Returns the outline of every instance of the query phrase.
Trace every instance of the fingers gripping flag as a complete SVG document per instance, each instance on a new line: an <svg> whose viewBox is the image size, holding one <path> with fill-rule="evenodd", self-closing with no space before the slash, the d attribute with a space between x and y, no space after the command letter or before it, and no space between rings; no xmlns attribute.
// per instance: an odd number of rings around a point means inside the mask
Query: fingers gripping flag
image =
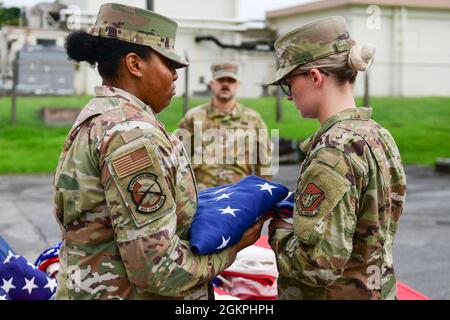
<svg viewBox="0 0 450 320"><path fill-rule="evenodd" d="M277 215L286 222L290 223L291 225L293 222L293 218L294 196L294 192L290 192L287 198L280 202L275 205L272 211L274 215Z"/></svg>
<svg viewBox="0 0 450 320"><path fill-rule="evenodd" d="M59 254L62 243L63 242L59 242L59 243L41 253L39 257L36 260L34 264L42 271L47 273L51 278L56 278L56 275L59 269Z"/></svg>
<svg viewBox="0 0 450 320"><path fill-rule="evenodd" d="M284 199L288 194L288 189L279 183L271 182L256 176L249 176L237 183L203 190L199 192L198 201L199 205L193 220L190 231L191 241L191 250L196 253L201 254L208 254L222 250L235 244L240 240L244 232L256 222L260 217L269 212L274 205Z"/></svg>
<svg viewBox="0 0 450 320"><path fill-rule="evenodd" d="M1 251L7 254L0 254L0 300L47 300L52 298L55 293L57 285L56 279L49 278L46 273L41 271L34 265L30 263L22 256L15 254L11 248L4 242Z"/></svg>

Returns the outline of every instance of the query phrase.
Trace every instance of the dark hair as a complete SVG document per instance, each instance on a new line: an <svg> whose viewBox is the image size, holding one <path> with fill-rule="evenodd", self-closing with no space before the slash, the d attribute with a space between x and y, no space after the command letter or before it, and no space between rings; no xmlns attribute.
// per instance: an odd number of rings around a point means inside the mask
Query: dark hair
<svg viewBox="0 0 450 320"><path fill-rule="evenodd" d="M92 65L98 64L98 70L102 78L113 79L117 76L117 72L119 68L121 58L131 52L135 53L140 57L144 59L148 58L151 52L151 48L143 45L130 43L115 39L98 37L81 30L70 32L65 41L65 48L69 58L78 62L85 61Z"/></svg>

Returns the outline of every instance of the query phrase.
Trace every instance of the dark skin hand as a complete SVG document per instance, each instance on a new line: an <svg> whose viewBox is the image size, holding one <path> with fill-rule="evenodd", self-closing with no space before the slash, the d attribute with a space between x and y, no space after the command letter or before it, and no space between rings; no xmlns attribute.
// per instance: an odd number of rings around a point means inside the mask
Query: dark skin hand
<svg viewBox="0 0 450 320"><path fill-rule="evenodd" d="M237 251L239 251L253 244L260 238L261 232L263 226L265 221L270 218L270 214L265 214L267 215L262 216L253 226L246 230L243 236L237 245L236 244Z"/></svg>
<svg viewBox="0 0 450 320"><path fill-rule="evenodd" d="M272 234L276 229L281 228L291 230L293 230L293 225L285 221L277 216L275 216L270 223L268 229L269 235L273 235Z"/></svg>

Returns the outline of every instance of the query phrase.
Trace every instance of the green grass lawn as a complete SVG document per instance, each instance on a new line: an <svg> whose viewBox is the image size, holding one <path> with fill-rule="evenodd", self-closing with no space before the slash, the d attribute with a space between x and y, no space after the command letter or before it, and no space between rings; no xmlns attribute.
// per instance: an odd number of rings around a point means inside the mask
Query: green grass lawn
<svg viewBox="0 0 450 320"><path fill-rule="evenodd" d="M37 111L44 106L54 106L83 107L89 100L90 96L73 96L69 97L18 97L17 125L13 128L10 124L11 98L0 98L0 174L13 173L48 173L54 171L64 141L70 127L51 127L43 125L38 118ZM392 133L400 149L404 163L412 164L433 165L437 157L450 157L450 97L400 98L380 97L371 99L371 103L373 107L373 118ZM242 103L257 110L263 117L270 129L280 129L280 137L294 139L304 139L315 131L319 126L318 122L314 120L300 119L293 103L283 100L283 119L279 124L275 120L275 99L271 97L254 99L240 99ZM168 131L174 131L182 114L182 98L175 98L170 106L160 114L160 118ZM190 105L194 106L206 100L191 99ZM358 99L358 105L362 102Z"/></svg>

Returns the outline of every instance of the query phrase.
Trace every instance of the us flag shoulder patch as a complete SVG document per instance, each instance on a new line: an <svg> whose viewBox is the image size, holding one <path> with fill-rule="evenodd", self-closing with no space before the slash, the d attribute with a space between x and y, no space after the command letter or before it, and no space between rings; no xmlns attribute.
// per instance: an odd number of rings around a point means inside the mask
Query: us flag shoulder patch
<svg viewBox="0 0 450 320"><path fill-rule="evenodd" d="M147 168L153 164L152 160L146 147L143 146L139 148L128 152L117 157L112 160L112 164L117 174L119 179L123 178L139 171Z"/></svg>

